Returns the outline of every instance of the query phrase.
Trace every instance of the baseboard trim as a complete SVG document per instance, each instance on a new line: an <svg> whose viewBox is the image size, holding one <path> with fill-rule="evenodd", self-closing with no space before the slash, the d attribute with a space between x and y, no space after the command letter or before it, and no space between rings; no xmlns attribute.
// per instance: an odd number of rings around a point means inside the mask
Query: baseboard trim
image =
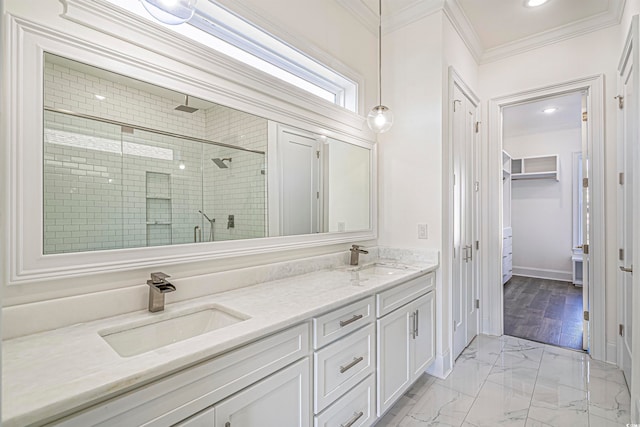
<svg viewBox="0 0 640 427"><path fill-rule="evenodd" d="M571 271L567 272L565 271L542 269L522 267L513 266L513 275L536 278L564 281L568 282L572 282L573 279Z"/></svg>
<svg viewBox="0 0 640 427"><path fill-rule="evenodd" d="M425 371L430 375L437 377L441 379L445 379L448 376L452 369L451 353L449 351L444 354L437 354L434 361L431 366Z"/></svg>

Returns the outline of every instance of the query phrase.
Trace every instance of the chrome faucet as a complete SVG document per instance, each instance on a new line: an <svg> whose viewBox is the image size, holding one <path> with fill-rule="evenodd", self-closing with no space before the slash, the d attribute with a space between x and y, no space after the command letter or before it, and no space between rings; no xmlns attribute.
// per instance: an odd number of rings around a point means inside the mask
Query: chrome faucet
<svg viewBox="0 0 640 427"><path fill-rule="evenodd" d="M165 303L165 294L176 290L175 286L165 279L171 277L161 272L157 272L155 273L151 273L151 279L146 281L150 288L149 295L149 303L148 310L151 312L163 311Z"/></svg>
<svg viewBox="0 0 640 427"><path fill-rule="evenodd" d="M359 253L366 254L370 253L366 250L360 248L360 246L354 244L350 249L351 253L350 261L350 265L355 266L357 266L359 261Z"/></svg>

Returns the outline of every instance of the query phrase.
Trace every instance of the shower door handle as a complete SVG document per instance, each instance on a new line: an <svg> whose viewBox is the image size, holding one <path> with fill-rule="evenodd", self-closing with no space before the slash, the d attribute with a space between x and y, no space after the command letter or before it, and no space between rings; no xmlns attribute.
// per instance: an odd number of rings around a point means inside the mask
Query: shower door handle
<svg viewBox="0 0 640 427"><path fill-rule="evenodd" d="M199 226L195 226L194 229L194 243L197 243L198 241L198 236L200 243L202 240L202 232Z"/></svg>

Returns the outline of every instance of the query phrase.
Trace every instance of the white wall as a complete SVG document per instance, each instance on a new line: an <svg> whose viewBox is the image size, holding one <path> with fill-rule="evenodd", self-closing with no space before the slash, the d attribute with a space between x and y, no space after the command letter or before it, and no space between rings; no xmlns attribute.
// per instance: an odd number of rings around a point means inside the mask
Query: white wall
<svg viewBox="0 0 640 427"><path fill-rule="evenodd" d="M503 138L503 148L514 158L558 154L560 166L559 181L553 179L519 180L512 181L512 198L513 266L514 274L532 275L536 277L556 278L570 281L572 276L571 260L573 243L573 211L572 206L574 182L573 177L573 152L581 152L581 136L580 121L577 128L521 135Z"/></svg>
<svg viewBox="0 0 640 427"><path fill-rule="evenodd" d="M620 28L616 26L566 40L501 60L481 65L479 69L479 86L482 99L486 101L501 96L599 74L604 74L605 78L605 145L605 171L606 265L606 340L609 345L615 343L617 331L616 286L617 255L616 228L616 185L617 180L616 151L616 128L617 102L613 99L617 92L616 74L617 64L622 48L620 42ZM487 141L486 127L482 138ZM483 122L487 123L486 110L483 117Z"/></svg>
<svg viewBox="0 0 640 427"><path fill-rule="evenodd" d="M438 375L446 373L450 362L450 285L448 233L443 218L449 218L448 202L444 190L449 184L448 98L449 84L449 67L453 66L469 86L474 88L477 83L477 66L472 56L444 13L439 11L383 36L383 103L394 111L396 119L390 131L379 136L379 244L389 246L438 249L441 254L441 267L437 274L437 360L434 373ZM417 236L417 223L427 223L429 239L419 240Z"/></svg>

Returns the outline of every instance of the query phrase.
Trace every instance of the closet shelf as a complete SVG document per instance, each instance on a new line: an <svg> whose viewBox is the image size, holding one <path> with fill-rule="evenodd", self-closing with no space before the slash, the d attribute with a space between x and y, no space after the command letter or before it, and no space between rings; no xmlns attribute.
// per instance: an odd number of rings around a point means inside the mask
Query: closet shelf
<svg viewBox="0 0 640 427"><path fill-rule="evenodd" d="M535 179L554 179L559 182L558 171L549 171L547 172L540 172L522 173L512 174L511 176L512 180Z"/></svg>
<svg viewBox="0 0 640 427"><path fill-rule="evenodd" d="M548 155L546 156L535 156L531 157L515 158L511 160L511 180L534 179L554 179L559 182L559 155Z"/></svg>

